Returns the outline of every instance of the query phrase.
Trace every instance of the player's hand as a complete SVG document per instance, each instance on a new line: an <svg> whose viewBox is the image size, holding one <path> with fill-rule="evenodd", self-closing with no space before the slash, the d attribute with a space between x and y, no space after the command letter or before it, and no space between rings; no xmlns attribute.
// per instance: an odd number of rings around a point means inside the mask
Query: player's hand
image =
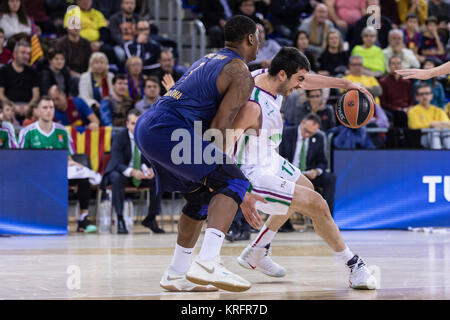
<svg viewBox="0 0 450 320"><path fill-rule="evenodd" d="M175 82L172 76L173 75L167 74L166 73L163 77L162 82L161 82L164 87L167 90L165 91L169 91L171 87L175 84Z"/></svg>
<svg viewBox="0 0 450 320"><path fill-rule="evenodd" d="M244 200L241 204L241 208L244 216L246 220L252 227L259 230L263 222L262 219L257 211L255 207L255 203L258 201L262 201L264 203L268 203L265 199L260 196L256 195L257 194L246 193Z"/></svg>
<svg viewBox="0 0 450 320"><path fill-rule="evenodd" d="M355 89L365 94L374 102L374 99L372 95L368 90L368 89L361 85L362 84L356 83L350 83L347 88L346 91Z"/></svg>
<svg viewBox="0 0 450 320"><path fill-rule="evenodd" d="M413 79L426 80L431 78L432 76L430 71L429 70L431 69L426 70L418 69L402 69L400 70L396 70L395 72L400 75L404 77L404 79Z"/></svg>

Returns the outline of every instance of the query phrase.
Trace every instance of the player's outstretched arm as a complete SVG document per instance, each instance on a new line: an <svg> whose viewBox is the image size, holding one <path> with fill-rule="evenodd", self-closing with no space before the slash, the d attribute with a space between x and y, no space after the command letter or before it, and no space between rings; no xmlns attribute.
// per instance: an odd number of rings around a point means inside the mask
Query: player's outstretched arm
<svg viewBox="0 0 450 320"><path fill-rule="evenodd" d="M223 138L222 144L216 140L216 145L226 150L235 142L231 141L226 141L226 129L231 129L234 120L241 107L247 102L254 86L254 81L250 73L246 64L241 60L237 59L232 59L222 70L217 80L217 85L219 92L223 97L216 114L211 123L210 127L221 131Z"/></svg>
<svg viewBox="0 0 450 320"><path fill-rule="evenodd" d="M396 74L397 73L401 75L406 79L414 79L425 80L438 76L448 74L450 73L450 61L437 67L425 70L421 69L406 69L396 70Z"/></svg>

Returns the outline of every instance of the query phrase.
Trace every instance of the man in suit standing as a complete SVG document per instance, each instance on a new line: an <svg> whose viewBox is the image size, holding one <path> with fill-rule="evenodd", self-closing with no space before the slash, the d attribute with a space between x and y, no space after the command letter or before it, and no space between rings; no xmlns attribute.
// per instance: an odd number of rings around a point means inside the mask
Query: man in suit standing
<svg viewBox="0 0 450 320"><path fill-rule="evenodd" d="M146 227L150 228L154 233L164 233L164 231L158 227L155 217L160 211L161 197L156 194L154 173L149 163L141 154L134 141L134 128L137 120L141 113L138 109L131 109L128 113L127 118L126 127L116 135L113 141L111 153L111 159L108 164L104 174L104 184L110 183L112 187L112 203L118 218L118 234L128 234L122 214L125 198L125 190L126 186L145 187L150 187L150 204L147 217L143 220L142 224Z"/></svg>
<svg viewBox="0 0 450 320"><path fill-rule="evenodd" d="M325 135L318 131L320 126L320 119L317 115L310 113L302 120L299 126L287 127L283 129L283 138L279 150L280 155L285 158L293 164L298 166L301 171L313 184L315 189L321 188L323 190L320 192L328 204L331 213L333 213L335 188L336 182L336 176L332 173L325 171L327 167L327 159L325 153Z"/></svg>

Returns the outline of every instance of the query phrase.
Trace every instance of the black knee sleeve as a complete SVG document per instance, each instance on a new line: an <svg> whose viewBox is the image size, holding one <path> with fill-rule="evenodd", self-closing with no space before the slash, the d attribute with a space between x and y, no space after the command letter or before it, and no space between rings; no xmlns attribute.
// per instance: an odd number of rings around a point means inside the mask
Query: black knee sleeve
<svg viewBox="0 0 450 320"><path fill-rule="evenodd" d="M216 193L210 191L208 187L203 186L194 192L185 194L183 196L188 203L183 207L182 212L191 218L195 220L205 220L207 216L209 203L211 199Z"/></svg>

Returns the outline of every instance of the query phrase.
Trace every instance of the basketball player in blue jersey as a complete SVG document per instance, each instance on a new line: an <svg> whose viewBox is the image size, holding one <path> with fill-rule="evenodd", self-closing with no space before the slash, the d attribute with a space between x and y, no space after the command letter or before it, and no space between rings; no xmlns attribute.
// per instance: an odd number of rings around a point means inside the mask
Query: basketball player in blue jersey
<svg viewBox="0 0 450 320"><path fill-rule="evenodd" d="M225 48L215 53L209 54L195 62L170 90L138 119L135 130L135 142L151 164L157 180L157 192L178 191L182 193L187 201L178 225L178 237L174 256L182 262L190 261L196 241L189 235L200 230L203 225L197 222L205 219L208 214L207 226L200 252L189 269L189 263L174 263L174 265L188 265L186 269L167 269L161 285L166 288L174 288L180 291L213 291L219 288L230 291L243 291L249 289L251 285L248 281L226 269L220 262L220 253L225 233L229 228L239 205L247 215L260 222L262 221L254 207L256 201L266 202L262 197L247 193L250 183L234 163L217 145L227 146L226 129L230 128L237 113L249 98L255 83L246 64L255 59L259 45L258 32L254 21L244 16L235 16L229 19L225 27ZM220 130L224 141L213 142L202 139L203 132L196 132L194 126L199 121L203 130L214 128ZM208 152L219 161L205 161L203 155ZM181 151L175 152L180 144L180 140L188 146Z"/></svg>

